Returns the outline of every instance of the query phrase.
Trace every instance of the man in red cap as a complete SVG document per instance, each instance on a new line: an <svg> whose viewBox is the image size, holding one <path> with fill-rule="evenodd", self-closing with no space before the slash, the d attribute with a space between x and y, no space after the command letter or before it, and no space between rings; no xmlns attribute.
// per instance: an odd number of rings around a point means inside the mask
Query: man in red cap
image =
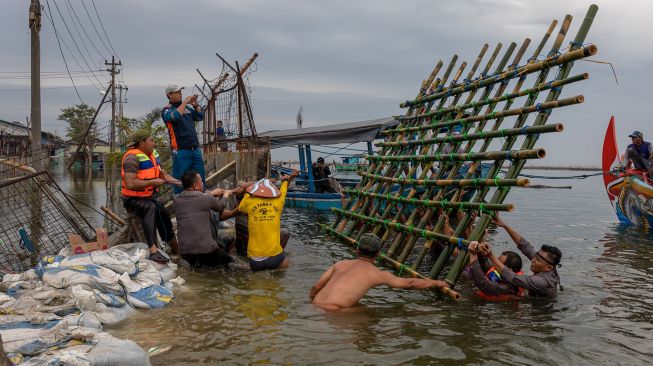
<svg viewBox="0 0 653 366"><path fill-rule="evenodd" d="M283 181L279 190L267 177L249 186L245 195L238 208L241 213L248 216L248 239L247 254L252 271L269 270L288 267L289 263L286 257L282 243L280 221L289 182L300 174L294 170L291 175L283 177Z"/></svg>

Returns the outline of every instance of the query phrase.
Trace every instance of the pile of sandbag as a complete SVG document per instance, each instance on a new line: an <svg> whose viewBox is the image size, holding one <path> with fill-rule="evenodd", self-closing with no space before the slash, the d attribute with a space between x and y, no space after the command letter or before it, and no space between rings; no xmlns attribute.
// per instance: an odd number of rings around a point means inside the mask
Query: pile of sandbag
<svg viewBox="0 0 653 366"><path fill-rule="evenodd" d="M141 243L117 245L107 250L69 256L65 248L60 255L43 257L35 268L19 274L6 274L0 284L0 330L5 352L14 364L23 365L149 365L148 355L133 341L116 339L102 330L102 325L119 322L137 308L153 308L162 307L170 303L173 297L171 280L176 277L174 264L162 265L146 259L149 253L147 246Z"/></svg>

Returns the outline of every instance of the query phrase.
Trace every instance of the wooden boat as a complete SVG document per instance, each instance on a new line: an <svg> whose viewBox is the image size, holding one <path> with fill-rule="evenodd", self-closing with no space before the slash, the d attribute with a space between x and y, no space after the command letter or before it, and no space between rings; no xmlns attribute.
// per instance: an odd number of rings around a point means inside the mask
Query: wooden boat
<svg viewBox="0 0 653 366"><path fill-rule="evenodd" d="M296 180L294 189L289 190L286 196L286 205L293 207L306 208L321 210L328 210L333 207L342 208L343 195L339 193L318 193L315 189L315 182L313 178L311 145L323 145L330 144L367 142L368 154L373 154L372 143L375 139L382 138L380 132L386 128L394 126L398 123L391 117L372 120L294 129L269 131L258 135L269 140L271 149L292 146L297 146L300 165L300 177ZM357 179L339 179L339 184L346 186L355 186L358 181ZM278 167L279 171L283 172L285 168Z"/></svg>
<svg viewBox="0 0 653 366"><path fill-rule="evenodd" d="M653 226L653 185L644 172L632 169L622 168L622 158L619 154L615 131L615 121L613 116L610 121L606 132L603 145L602 166L604 173L603 178L608 197L621 223L629 225L640 226L647 230Z"/></svg>

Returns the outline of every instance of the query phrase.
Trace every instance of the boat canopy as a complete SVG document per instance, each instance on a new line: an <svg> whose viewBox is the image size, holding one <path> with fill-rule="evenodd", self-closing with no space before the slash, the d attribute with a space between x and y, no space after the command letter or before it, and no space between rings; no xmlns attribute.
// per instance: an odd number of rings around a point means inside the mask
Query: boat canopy
<svg viewBox="0 0 653 366"><path fill-rule="evenodd" d="M384 138L380 134L384 129L395 126L399 123L392 117L383 118L356 122L352 122L295 129L280 130L276 130L260 133L259 136L270 139L270 149L279 148L287 146L302 145L317 145L341 143L346 143L369 142L379 138Z"/></svg>

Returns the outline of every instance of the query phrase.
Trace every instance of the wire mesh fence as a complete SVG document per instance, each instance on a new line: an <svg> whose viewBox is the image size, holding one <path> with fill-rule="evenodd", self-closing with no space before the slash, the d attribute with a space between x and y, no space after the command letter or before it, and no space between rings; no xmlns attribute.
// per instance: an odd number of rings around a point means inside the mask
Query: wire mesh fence
<svg viewBox="0 0 653 366"><path fill-rule="evenodd" d="M40 256L56 254L69 243L67 233L79 234L85 241L92 241L96 235L94 229L75 207L47 171L42 171L0 183L0 242L0 268L4 271L23 271L33 267Z"/></svg>

